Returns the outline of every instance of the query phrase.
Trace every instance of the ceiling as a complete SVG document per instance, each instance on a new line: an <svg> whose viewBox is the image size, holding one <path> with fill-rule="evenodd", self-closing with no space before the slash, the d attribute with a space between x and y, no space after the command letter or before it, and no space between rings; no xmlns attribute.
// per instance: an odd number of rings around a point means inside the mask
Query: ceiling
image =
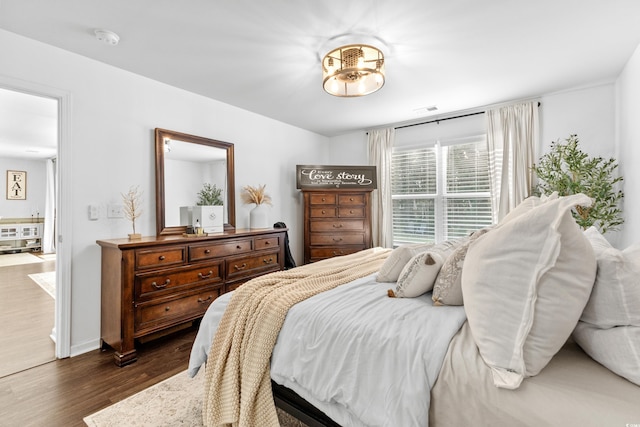
<svg viewBox="0 0 640 427"><path fill-rule="evenodd" d="M634 0L483 0L398 0L394 1L372 0L186 0L113 0L106 2L91 0L0 0L0 28L202 95L326 136L331 136L393 124L413 122L476 108L614 80L640 42L640 1ZM331 39L348 34L375 37L386 55L387 82L379 92L360 98L336 98L322 91L320 58ZM98 28L114 31L121 39L116 47L97 42L93 31ZM426 109L436 105L434 113Z"/></svg>

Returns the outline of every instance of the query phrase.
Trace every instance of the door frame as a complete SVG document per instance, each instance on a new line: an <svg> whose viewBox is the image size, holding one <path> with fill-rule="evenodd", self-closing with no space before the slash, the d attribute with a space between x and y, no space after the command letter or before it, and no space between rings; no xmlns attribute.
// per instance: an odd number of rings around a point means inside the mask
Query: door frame
<svg viewBox="0 0 640 427"><path fill-rule="evenodd" d="M71 102L71 93L64 90L32 82L25 81L0 75L0 85L5 89L42 97L52 98L58 100L58 133L57 156L57 187L55 228L56 232L56 280L55 321L52 334L55 344L55 352L56 358L65 358L70 356L71 342L71 245L72 240L71 177L72 173Z"/></svg>

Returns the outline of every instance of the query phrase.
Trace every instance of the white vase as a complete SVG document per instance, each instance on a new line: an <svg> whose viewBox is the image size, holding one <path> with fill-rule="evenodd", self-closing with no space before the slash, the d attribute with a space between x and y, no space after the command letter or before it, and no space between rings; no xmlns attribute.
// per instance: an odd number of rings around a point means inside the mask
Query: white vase
<svg viewBox="0 0 640 427"><path fill-rule="evenodd" d="M249 225L251 229L260 229L269 228L268 207L264 204L259 204L254 207L250 212Z"/></svg>

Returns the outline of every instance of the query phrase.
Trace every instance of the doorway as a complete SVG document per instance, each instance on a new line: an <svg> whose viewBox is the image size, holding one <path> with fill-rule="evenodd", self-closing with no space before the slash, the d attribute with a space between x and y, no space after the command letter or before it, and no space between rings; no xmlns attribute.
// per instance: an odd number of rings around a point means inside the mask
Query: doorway
<svg viewBox="0 0 640 427"><path fill-rule="evenodd" d="M68 93L51 88L0 77L0 123L0 150L3 154L0 169L3 185L8 170L17 169L26 173L26 196L17 200L0 199L0 224L16 223L23 227L30 228L26 224L33 224L31 235L23 236L4 245L6 251L0 251L0 257L5 256L4 266L0 266L0 285L7 286L7 291L16 295L23 307L14 317L3 324L7 326L3 332L13 337L7 342L17 342L22 349L7 350L4 355L13 359L11 364L23 369L40 364L49 359L68 357L70 353L70 264L66 246L62 244L61 235L69 221L62 221L64 212L68 212L63 196L68 193L67 186L60 185L64 173L60 170L62 149L67 140L68 128L67 121L69 101ZM24 318L25 306L32 303L37 309ZM24 258L15 264L8 257ZM23 359L23 365L15 363L17 359ZM20 351L24 351L25 356L20 356ZM38 341L40 346L32 348Z"/></svg>

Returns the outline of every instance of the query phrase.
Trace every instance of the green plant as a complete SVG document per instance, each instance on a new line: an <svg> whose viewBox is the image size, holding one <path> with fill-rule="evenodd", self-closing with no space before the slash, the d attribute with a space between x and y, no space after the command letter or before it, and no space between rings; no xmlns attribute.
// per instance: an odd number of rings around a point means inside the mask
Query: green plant
<svg viewBox="0 0 640 427"><path fill-rule="evenodd" d="M203 189L197 193L198 199L196 205L201 206L216 206L223 205L223 201L221 195L223 190L218 188L215 184L203 183Z"/></svg>
<svg viewBox="0 0 640 427"><path fill-rule="evenodd" d="M606 160L601 157L590 157L579 148L579 139L574 133L566 139L564 144L559 141L552 142L549 152L541 157L539 163L531 168L539 180L533 191L535 195L550 194L555 191L561 196L583 193L593 199L593 204L589 207L577 207L571 212L581 228L585 229L595 225L603 234L610 230L616 230L624 221L619 204L624 194L618 187L623 178L614 174L619 164L612 158Z"/></svg>

